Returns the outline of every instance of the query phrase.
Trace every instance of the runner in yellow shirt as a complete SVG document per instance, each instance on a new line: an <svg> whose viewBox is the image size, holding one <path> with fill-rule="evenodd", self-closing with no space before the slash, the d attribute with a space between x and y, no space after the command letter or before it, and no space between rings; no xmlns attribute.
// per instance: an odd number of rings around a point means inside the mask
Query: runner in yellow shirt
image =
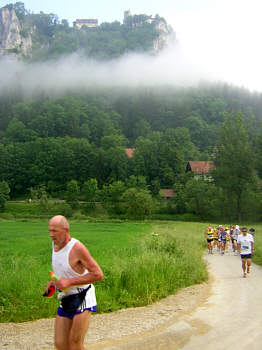
<svg viewBox="0 0 262 350"><path fill-rule="evenodd" d="M208 226L208 228L205 232L205 237L207 241L208 249L208 254L213 254L214 235L214 231L212 227L213 226Z"/></svg>

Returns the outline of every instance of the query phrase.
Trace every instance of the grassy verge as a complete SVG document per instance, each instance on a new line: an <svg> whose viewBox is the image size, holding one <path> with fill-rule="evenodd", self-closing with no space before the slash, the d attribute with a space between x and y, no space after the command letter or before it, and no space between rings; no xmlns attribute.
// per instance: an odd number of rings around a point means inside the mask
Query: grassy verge
<svg viewBox="0 0 262 350"><path fill-rule="evenodd" d="M205 267L201 258L204 246L201 238L205 224L198 224L175 222L177 223L169 223L153 224L151 233L145 236L138 246L119 250L121 251L113 257L112 264L105 268L106 278L99 284L98 289L100 300L102 311L113 311L123 307L138 306L147 305L171 294L175 294L179 289L190 285L203 282L207 279L207 275Z"/></svg>
<svg viewBox="0 0 262 350"><path fill-rule="evenodd" d="M43 298L42 296L48 277L48 271L51 267L51 243L47 228L47 221L16 222L8 221L2 221L0 228L1 245L0 258L0 322L18 322L54 316L56 307L58 303L56 298ZM150 224L122 223L105 223L71 222L71 235L81 240L89 249L91 253L96 259L103 269L110 264L114 254L129 246L135 247L144 235L151 230Z"/></svg>
<svg viewBox="0 0 262 350"><path fill-rule="evenodd" d="M253 259L253 262L261 266L262 266L262 224L256 224L254 226L256 230L254 238L255 250L255 251L252 261ZM246 225L248 228L252 225Z"/></svg>
<svg viewBox="0 0 262 350"><path fill-rule="evenodd" d="M96 223L81 221L71 221L71 235L81 240L88 248L103 269L105 276L104 280L96 284L96 292L98 304L98 312L108 312L128 307L147 305L168 295L174 294L181 288L207 280L206 267L202 260L203 251L206 247L206 243L203 237L203 233L206 228L207 223L177 222L103 222ZM54 317L58 303L56 297L48 298L42 297L48 277L48 271L51 266L51 242L48 235L47 220L25 222L1 221L0 230L1 243L0 260L0 322L18 322L50 317ZM255 238L256 244L256 253L253 261L262 265L262 239L260 235L262 225L257 225Z"/></svg>

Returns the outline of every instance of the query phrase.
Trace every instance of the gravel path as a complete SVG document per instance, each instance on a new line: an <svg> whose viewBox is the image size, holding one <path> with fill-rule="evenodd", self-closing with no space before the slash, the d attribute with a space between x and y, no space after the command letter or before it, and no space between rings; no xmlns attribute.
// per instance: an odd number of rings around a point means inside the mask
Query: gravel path
<svg viewBox="0 0 262 350"><path fill-rule="evenodd" d="M101 349L110 341L127 336L131 336L138 333L145 332L165 324L169 321L193 310L204 302L209 292L209 284L202 284L183 289L174 296L170 296L150 306L144 307L126 309L111 313L92 315L90 328L86 340L89 344L88 349ZM0 350L49 350L53 349L54 319L43 319L37 321L22 323L0 323Z"/></svg>
<svg viewBox="0 0 262 350"><path fill-rule="evenodd" d="M209 283L190 287L182 290L178 293L150 306L123 310L113 313L96 315L92 317L90 329L86 338L86 347L91 350L174 350L178 349L191 350L207 349L218 350L262 350L262 301L261 297L262 281L262 268L252 264L252 270L246 279L242 278L241 263L239 256L234 256L229 250L224 257L217 254L204 256L209 266L210 278ZM0 324L0 350L52 350L54 318L19 324Z"/></svg>

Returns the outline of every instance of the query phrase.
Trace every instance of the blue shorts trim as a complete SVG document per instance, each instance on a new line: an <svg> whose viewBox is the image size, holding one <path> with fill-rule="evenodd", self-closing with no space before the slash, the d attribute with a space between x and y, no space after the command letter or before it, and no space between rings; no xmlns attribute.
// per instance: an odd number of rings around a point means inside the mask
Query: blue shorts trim
<svg viewBox="0 0 262 350"><path fill-rule="evenodd" d="M57 310L57 315L62 317L66 317L70 319L73 319L74 316L78 314L80 314L87 310L91 311L92 312L97 312L97 307L96 305L91 307L87 308L82 309L84 310L79 309L75 312L71 314L68 313L64 311L62 307L60 305Z"/></svg>

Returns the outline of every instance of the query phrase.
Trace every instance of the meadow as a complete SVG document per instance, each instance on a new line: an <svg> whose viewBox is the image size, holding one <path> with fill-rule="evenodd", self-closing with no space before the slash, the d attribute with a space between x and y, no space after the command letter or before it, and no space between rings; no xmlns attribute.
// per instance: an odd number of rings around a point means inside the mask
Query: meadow
<svg viewBox="0 0 262 350"><path fill-rule="evenodd" d="M104 280L95 284L98 304L98 312L111 312L122 308L142 306L147 305L171 294L175 294L179 289L205 281L208 277L205 264L201 258L206 247L203 233L207 226L207 223L173 222L102 222L70 221L71 235L80 240L87 246L91 254L99 263L104 273ZM51 244L46 221L0 221L0 228L0 322L21 322L44 318L54 317L59 302L56 297L46 298L42 297L48 278L48 271L51 267ZM256 255L254 259L258 263L262 264L262 240L259 235L262 225L255 227L257 231Z"/></svg>

